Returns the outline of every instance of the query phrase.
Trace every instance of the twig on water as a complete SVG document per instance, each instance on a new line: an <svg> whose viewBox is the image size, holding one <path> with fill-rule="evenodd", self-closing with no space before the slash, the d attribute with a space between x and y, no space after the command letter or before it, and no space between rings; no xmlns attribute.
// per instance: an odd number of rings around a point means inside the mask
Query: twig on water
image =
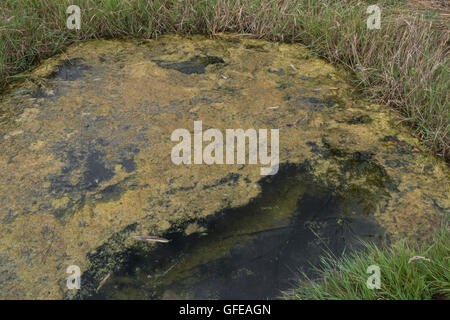
<svg viewBox="0 0 450 320"><path fill-rule="evenodd" d="M101 288L106 282L109 278L111 274L112 273L108 273L100 283L96 290L98 292Z"/></svg>
<svg viewBox="0 0 450 320"><path fill-rule="evenodd" d="M161 237L153 236L133 236L133 238L140 241L149 242L154 242L167 243L171 241L169 240Z"/></svg>

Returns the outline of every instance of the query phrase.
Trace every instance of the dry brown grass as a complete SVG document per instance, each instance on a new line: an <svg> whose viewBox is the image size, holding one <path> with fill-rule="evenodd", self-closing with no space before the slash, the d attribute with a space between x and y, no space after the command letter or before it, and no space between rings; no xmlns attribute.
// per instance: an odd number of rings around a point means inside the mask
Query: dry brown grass
<svg viewBox="0 0 450 320"><path fill-rule="evenodd" d="M450 161L450 110L448 101L449 83L449 46L448 5L446 1L407 1L381 0L377 2L382 9L382 30L367 30L366 25L368 2L360 0L245 0L81 0L61 1L39 0L16 0L0 2L0 86L4 86L21 72L45 58L62 50L71 43L97 37L114 38L154 38L163 33L201 33L213 36L221 32L236 32L275 41L300 42L330 62L343 65L354 72L356 84L370 100L386 104L401 111L404 121L410 124L417 134L434 152ZM66 29L65 22L67 16L65 11L69 4L76 4L83 8L82 30L75 32Z"/></svg>

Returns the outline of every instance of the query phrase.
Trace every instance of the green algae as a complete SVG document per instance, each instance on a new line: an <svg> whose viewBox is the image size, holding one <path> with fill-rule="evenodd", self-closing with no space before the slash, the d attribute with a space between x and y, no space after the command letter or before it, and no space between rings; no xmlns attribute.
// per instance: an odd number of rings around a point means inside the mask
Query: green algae
<svg viewBox="0 0 450 320"><path fill-rule="evenodd" d="M243 207L260 194L262 189L253 187L260 181L259 166L246 165L196 166L175 166L170 159L170 133L177 128L191 128L194 120L202 120L205 126L224 130L228 128L280 128L280 162L298 164L309 161L314 181L325 189L334 191L345 214L364 211L378 223L394 241L402 237L425 239L449 208L449 171L445 164L431 155L401 126L394 121L396 115L377 105L368 105L349 94L351 88L345 81L345 75L319 59L307 56L309 51L299 45L278 44L251 39L232 39L225 35L214 41L200 36L185 37L169 36L149 41L112 41L98 40L74 45L63 54L50 59L31 72L28 80L13 85L14 89L4 94L0 104L0 149L4 151L0 155L0 254L1 283L0 298L74 298L78 294L67 290L65 269L71 264L81 266L87 297L106 274L126 269L131 252L141 246L131 236L142 234L162 235L172 230L183 231L187 222L199 222L223 210ZM161 68L154 60L183 63L197 56L218 57L226 63L204 65L204 73L184 73L174 69ZM211 260L223 250L212 243L204 259ZM252 221L233 225L234 231L253 225ZM297 200L302 186L293 188L292 201ZM144 250L150 254L156 247L149 244ZM276 221L277 210L268 210ZM183 273L174 267L174 275ZM200 265L198 258L190 265ZM280 89L280 83L290 84ZM277 207L268 203L263 207Z"/></svg>
<svg viewBox="0 0 450 320"><path fill-rule="evenodd" d="M341 194L315 180L308 163L301 165L284 165L275 177L263 179L260 183L262 190L261 194L244 206L219 212L207 220L197 222L203 227L198 232L186 236L181 230L168 232L165 236L173 241L168 244L162 245L150 252L141 248L127 252L127 258L105 287L99 292L84 290L84 297L115 299L133 298L138 299L155 299L168 298L169 292L173 298L212 299L259 299L276 298L282 290L288 288L291 280L300 270L312 276L311 264L319 262L318 258L324 250L332 250L333 254L340 255L344 249L349 250L359 244L358 240L383 239L383 232L376 222L367 218L371 212L369 208L356 207L354 202L345 201L354 197L348 192L345 197ZM377 198L376 194L368 194L365 199Z"/></svg>

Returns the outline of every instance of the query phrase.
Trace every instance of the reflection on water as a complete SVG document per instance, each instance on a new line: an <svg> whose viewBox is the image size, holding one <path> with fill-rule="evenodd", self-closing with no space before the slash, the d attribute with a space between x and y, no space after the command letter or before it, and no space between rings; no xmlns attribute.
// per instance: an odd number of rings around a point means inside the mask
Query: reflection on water
<svg viewBox="0 0 450 320"><path fill-rule="evenodd" d="M260 299L275 298L280 295L280 290L288 289L300 271L312 276L312 265L317 265L324 250L330 251L337 255L359 244L359 239L381 239L382 230L370 216L369 207L360 203L374 201L370 196L357 202L345 198L345 193L330 188L315 182L308 172L308 166L287 165L280 168L280 172L275 176L265 178L261 183L262 190L261 195L245 206L222 211L209 220L197 221L197 232L188 235L184 232L173 232L165 235L173 241L167 244L161 244L149 255L138 249L134 250L127 259L128 263L119 273L115 273L93 298L102 299Z"/></svg>

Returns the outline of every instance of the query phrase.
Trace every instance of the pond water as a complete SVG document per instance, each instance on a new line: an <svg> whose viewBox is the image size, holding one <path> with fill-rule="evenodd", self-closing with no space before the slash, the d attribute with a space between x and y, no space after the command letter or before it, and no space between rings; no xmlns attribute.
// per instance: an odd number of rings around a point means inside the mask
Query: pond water
<svg viewBox="0 0 450 320"><path fill-rule="evenodd" d="M74 45L30 71L24 80L13 83L0 97L0 289L0 298L57 299L82 299L103 298L170 299L277 298L301 272L313 277L321 254L339 255L359 247L361 240L387 242L403 238L426 239L450 207L449 170L443 161L434 157L397 120L397 115L382 106L368 103L356 95L346 73L328 64L300 45L269 42L238 35L220 35L214 39L196 35L187 37L165 36L154 40L136 41L95 40ZM175 144L170 138L175 129L185 128L192 132L195 121L202 121L203 130L215 128L224 133L228 129L279 129L279 172L273 176L260 176L262 164L176 165L171 159L171 151ZM68 290L66 269L77 265L82 273L81 290ZM171 239L169 243L147 243L136 240L135 236L157 236ZM108 279L98 291L98 286L108 274Z"/></svg>
<svg viewBox="0 0 450 320"><path fill-rule="evenodd" d="M276 177L264 179L261 183L262 193L246 205L238 208L225 210L201 222L195 222L199 231L190 235L180 232L170 232L165 235L172 242L163 244L149 254L136 250L130 252L124 268L113 276L92 298L99 299L273 299L279 297L282 290L289 289L303 273L314 278L313 266L320 266L319 257L328 254L336 257L361 245L361 241L375 241L380 245L383 241L383 230L364 207L351 202L333 189L317 184L306 166L284 165Z"/></svg>

